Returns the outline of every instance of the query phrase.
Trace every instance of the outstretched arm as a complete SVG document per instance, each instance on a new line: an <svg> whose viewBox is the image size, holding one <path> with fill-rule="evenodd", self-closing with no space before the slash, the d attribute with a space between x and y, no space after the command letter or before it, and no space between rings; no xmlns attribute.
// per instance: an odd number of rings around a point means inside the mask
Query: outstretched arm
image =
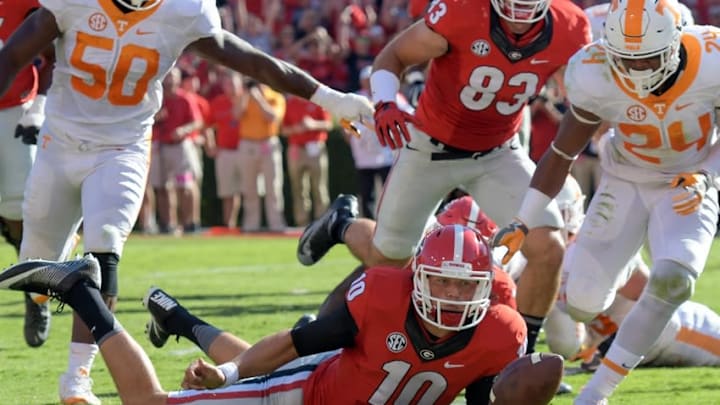
<svg viewBox="0 0 720 405"><path fill-rule="evenodd" d="M295 66L266 54L228 31L223 30L218 36L198 39L187 48L209 60L226 66L236 71L254 78L282 92L294 94L308 100L321 84L302 70Z"/></svg>
<svg viewBox="0 0 720 405"><path fill-rule="evenodd" d="M261 51L229 32L223 30L218 36L202 38L189 45L188 49L210 60L228 67L236 71L252 77L268 85L281 92L293 94L311 101L317 104L337 117L353 121L367 119L373 115L373 107L367 99L358 95L338 92L322 84L298 67L273 57Z"/></svg>
<svg viewBox="0 0 720 405"><path fill-rule="evenodd" d="M40 8L29 16L12 35L0 50L0 97L6 92L17 74L22 68L32 62L33 58L39 54L46 48L51 45L53 40L60 35L55 18L51 12L44 8Z"/></svg>

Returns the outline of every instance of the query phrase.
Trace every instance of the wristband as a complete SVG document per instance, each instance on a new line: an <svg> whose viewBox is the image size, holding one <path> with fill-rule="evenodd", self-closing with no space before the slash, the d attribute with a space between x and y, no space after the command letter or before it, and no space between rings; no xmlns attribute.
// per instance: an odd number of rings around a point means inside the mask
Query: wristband
<svg viewBox="0 0 720 405"><path fill-rule="evenodd" d="M373 104L377 104L381 102L395 102L399 91L400 85L398 77L393 73L387 70L379 70L372 73L370 77L370 84Z"/></svg>
<svg viewBox="0 0 720 405"><path fill-rule="evenodd" d="M239 371L236 363L232 362L228 362L222 364L217 367L222 372L225 377L225 381L221 388L227 387L233 384L238 381L239 377Z"/></svg>
<svg viewBox="0 0 720 405"><path fill-rule="evenodd" d="M526 225L528 229L532 229L538 225L538 218L541 218L546 207L552 202L552 198L551 198L537 189L530 187L526 193L522 202L521 207L516 218Z"/></svg>

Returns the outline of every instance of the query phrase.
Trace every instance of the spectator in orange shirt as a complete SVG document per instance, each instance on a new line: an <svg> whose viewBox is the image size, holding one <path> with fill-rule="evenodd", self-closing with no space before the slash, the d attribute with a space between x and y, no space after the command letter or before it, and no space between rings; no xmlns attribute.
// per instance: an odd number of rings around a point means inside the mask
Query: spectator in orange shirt
<svg viewBox="0 0 720 405"><path fill-rule="evenodd" d="M215 158L215 171L217 195L222 203L222 210L223 224L229 228L236 228L240 205L241 185L241 165L242 159L238 148L240 140L239 135L239 116L246 106L248 94L243 91L242 76L234 71L228 70L219 72L223 93L210 100L210 119L208 124L211 130L209 134L214 134L213 148L207 150L209 156Z"/></svg>
<svg viewBox="0 0 720 405"><path fill-rule="evenodd" d="M328 158L326 146L328 132L332 127L331 115L315 104L294 96L289 96L287 100L287 106L282 128L283 135L288 136L288 148L287 152L288 172L292 193L293 215L296 226L306 226L309 221L309 213L312 207L313 219L318 219L328 207L329 203L328 178Z"/></svg>
<svg viewBox="0 0 720 405"><path fill-rule="evenodd" d="M191 134L202 126L202 119L191 99L181 87L181 71L177 68L173 68L163 81L164 92L162 109L157 114L153 134L152 157L149 176L151 185L155 191L160 231L164 233L172 233L178 221L174 202L170 197L169 189L174 188L177 192L177 206L183 226L192 225L192 204L199 192L197 182L200 164Z"/></svg>
<svg viewBox="0 0 720 405"><path fill-rule="evenodd" d="M282 147L278 138L279 128L284 116L286 104L284 96L268 87L253 80L245 82L245 89L249 94L247 106L240 118L240 136L241 140L239 148L241 159L242 197L244 205L242 227L245 232L259 231L261 223L260 196L258 188L258 179L262 174L265 194L265 210L268 228L272 231L279 232L285 229L284 213L282 155Z"/></svg>

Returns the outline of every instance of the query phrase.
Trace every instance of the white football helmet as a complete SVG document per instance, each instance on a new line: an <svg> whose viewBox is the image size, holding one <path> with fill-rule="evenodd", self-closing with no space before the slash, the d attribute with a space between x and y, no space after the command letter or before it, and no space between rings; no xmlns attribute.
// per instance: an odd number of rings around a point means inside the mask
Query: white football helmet
<svg viewBox="0 0 720 405"><path fill-rule="evenodd" d="M542 20L545 16L549 9L551 0L490 0L496 12L506 21L518 23L533 23Z"/></svg>
<svg viewBox="0 0 720 405"><path fill-rule="evenodd" d="M619 78L625 88L643 98L656 89L677 70L680 62L680 49L682 22L681 12L676 0L612 0L605 23L603 43L607 53L609 65ZM634 60L655 58L660 57L659 67L655 69L636 70L626 67L623 60Z"/></svg>
<svg viewBox="0 0 720 405"><path fill-rule="evenodd" d="M115 0L123 6L129 9L136 11L148 10L153 8L160 4L163 0Z"/></svg>
<svg viewBox="0 0 720 405"><path fill-rule="evenodd" d="M459 225L446 225L438 228L426 235L422 242L422 246L412 263L413 276L413 303L417 313L425 321L439 328L447 330L461 330L473 327L480 323L484 317L491 302L490 298L493 278L492 261L489 245L481 235L473 229ZM456 287L457 298L450 299L446 296L433 296L431 283L447 288L451 284Z"/></svg>
<svg viewBox="0 0 720 405"><path fill-rule="evenodd" d="M562 213L565 224L563 231L564 238L566 242L571 234L577 234L585 218L584 207L585 196L576 180L572 176L568 175L562 189L555 198Z"/></svg>

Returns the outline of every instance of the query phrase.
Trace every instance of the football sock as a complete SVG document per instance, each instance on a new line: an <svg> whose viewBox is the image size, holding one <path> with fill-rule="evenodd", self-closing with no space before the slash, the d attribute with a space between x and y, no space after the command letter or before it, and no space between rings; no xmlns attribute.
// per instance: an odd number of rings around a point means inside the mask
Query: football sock
<svg viewBox="0 0 720 405"><path fill-rule="evenodd" d="M650 293L646 292L641 295L639 300L626 317L617 333L615 340L616 344L627 349L629 351L640 355L644 355L659 337L679 305L669 303L657 297ZM612 347L608 353L608 356L612 350Z"/></svg>
<svg viewBox="0 0 720 405"><path fill-rule="evenodd" d="M526 354L530 354L535 352L535 347L538 336L544 322L544 318L529 315L521 314L526 323L527 329L527 343Z"/></svg>
<svg viewBox="0 0 720 405"><path fill-rule="evenodd" d="M104 340L122 330L122 327L108 308L105 303L99 290L94 287L88 286L86 280L75 284L61 300L72 307L89 329L94 338L97 345L101 345Z"/></svg>
<svg viewBox="0 0 720 405"><path fill-rule="evenodd" d="M583 398L590 398L594 400L598 400L609 397L631 370L639 364L643 357L632 353L619 346L618 344L613 344L598 368L593 375L591 379L583 389L581 396Z"/></svg>
<svg viewBox="0 0 720 405"><path fill-rule="evenodd" d="M206 353L210 345L223 331L211 325L192 314L182 306L166 319L163 326L169 334L176 334L185 338L191 341L199 347Z"/></svg>
<svg viewBox="0 0 720 405"><path fill-rule="evenodd" d="M83 368L88 375L99 349L96 344L90 344L75 342L71 342L70 347L68 365L68 371L73 374L83 374L79 371Z"/></svg>

